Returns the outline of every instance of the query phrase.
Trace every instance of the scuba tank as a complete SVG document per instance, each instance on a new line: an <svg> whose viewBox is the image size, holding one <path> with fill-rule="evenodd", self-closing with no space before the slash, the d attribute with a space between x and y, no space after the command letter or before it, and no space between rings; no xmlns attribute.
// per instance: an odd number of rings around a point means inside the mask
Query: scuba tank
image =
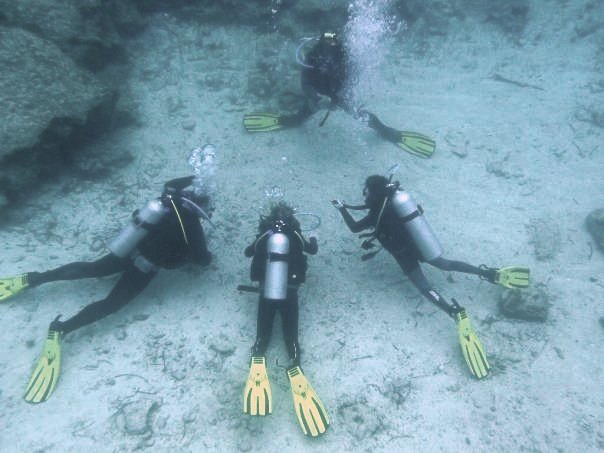
<svg viewBox="0 0 604 453"><path fill-rule="evenodd" d="M428 262L441 256L443 252L442 247L423 215L423 209L417 205L415 201L408 192L398 189L389 197L394 210L413 240L424 261Z"/></svg>
<svg viewBox="0 0 604 453"><path fill-rule="evenodd" d="M150 226L156 225L169 210L159 199L149 201L141 210L135 211L132 216L132 221L121 231L119 235L112 240L107 244L107 248L115 255L121 258L129 257L143 238L148 234Z"/></svg>
<svg viewBox="0 0 604 453"><path fill-rule="evenodd" d="M263 290L263 297L267 299L278 300L284 300L287 298L288 280L288 270L289 238L283 233L277 232L271 235L267 241L267 257L265 273L265 278Z"/></svg>

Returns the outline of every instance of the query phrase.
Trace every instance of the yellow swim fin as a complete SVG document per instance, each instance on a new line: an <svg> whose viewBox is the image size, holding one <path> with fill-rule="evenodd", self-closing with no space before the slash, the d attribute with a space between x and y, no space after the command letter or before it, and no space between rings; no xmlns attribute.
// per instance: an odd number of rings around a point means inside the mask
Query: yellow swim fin
<svg viewBox="0 0 604 453"><path fill-rule="evenodd" d="M263 416L272 413L272 405L271 390L266 367L266 359L262 356L252 356L249 373L244 393L244 413L254 416L258 415Z"/></svg>
<svg viewBox="0 0 604 453"><path fill-rule="evenodd" d="M529 268L520 266L511 266L500 268L490 268L482 264L480 267L483 273L480 277L492 283L497 284L509 289L517 289L529 287L530 270Z"/></svg>
<svg viewBox="0 0 604 453"><path fill-rule="evenodd" d="M329 425L329 418L326 410L323 404L311 385L302 372L298 365L287 370L287 372L290 383L296 413L299 423L305 435L309 435L312 437L316 437L324 433Z"/></svg>
<svg viewBox="0 0 604 453"><path fill-rule="evenodd" d="M28 383L24 398L29 403L37 404L47 401L53 392L59 379L61 362L61 332L49 329L43 352L40 357L38 364L33 373Z"/></svg>
<svg viewBox="0 0 604 453"><path fill-rule="evenodd" d="M267 132L281 129L285 127L280 121L281 116L282 115L264 112L257 112L253 113L245 114L243 122L245 129L249 132Z"/></svg>
<svg viewBox="0 0 604 453"><path fill-rule="evenodd" d="M29 286L27 275L29 274L24 274L13 277L0 278L0 302L5 300L17 294Z"/></svg>
<svg viewBox="0 0 604 453"><path fill-rule="evenodd" d="M462 309L454 315L457 325L458 335L462 353L470 371L476 378L481 379L487 376L489 372L490 366L487 360L484 349L476 334L466 313L465 309Z"/></svg>
<svg viewBox="0 0 604 453"><path fill-rule="evenodd" d="M360 117L365 119L370 127L377 131L382 137L398 146L398 147L415 156L423 158L427 158L431 157L435 150L436 144L432 139L422 134L415 132L398 130L390 127L381 122L375 114L364 110L359 112Z"/></svg>
<svg viewBox="0 0 604 453"><path fill-rule="evenodd" d="M399 139L395 143L402 149L413 155L423 158L427 158L431 157L435 150L436 144L432 139L420 133L407 131L398 131L400 135Z"/></svg>

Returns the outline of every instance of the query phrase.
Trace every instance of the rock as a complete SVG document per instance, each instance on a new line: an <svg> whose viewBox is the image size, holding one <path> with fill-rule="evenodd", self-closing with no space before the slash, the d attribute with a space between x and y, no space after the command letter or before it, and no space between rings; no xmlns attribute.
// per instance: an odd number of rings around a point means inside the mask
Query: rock
<svg viewBox="0 0 604 453"><path fill-rule="evenodd" d="M153 414L161 407L161 403L147 398L144 398L123 404L115 415L115 421L119 430L129 435L143 435L152 432Z"/></svg>
<svg viewBox="0 0 604 453"><path fill-rule="evenodd" d="M528 0L510 0L503 2L489 3L486 18L487 21L499 27L502 31L515 36L523 32L528 22L529 9L529 4Z"/></svg>
<svg viewBox="0 0 604 453"><path fill-rule="evenodd" d="M467 157L468 153L468 147L469 141L463 132L459 131L448 131L445 136L445 140L449 146L451 152L459 157L463 158Z"/></svg>
<svg viewBox="0 0 604 453"><path fill-rule="evenodd" d="M550 303L548 294L546 293L544 285L538 284L524 290L509 290L503 291L498 302L499 311L506 317L528 321L537 322L545 322L548 316Z"/></svg>
<svg viewBox="0 0 604 453"><path fill-rule="evenodd" d="M533 245L536 258L540 261L545 261L554 258L560 250L561 246L561 233L558 224L554 221L550 219L536 218L532 218L527 228L529 235L529 241Z"/></svg>
<svg viewBox="0 0 604 453"><path fill-rule="evenodd" d="M97 70L106 66L109 62L118 60L125 55L120 36L129 36L142 30L145 25L144 18L130 2L122 2L115 0L88 0L84 2L77 0L0 0L0 7L5 23L33 32L41 38L52 42L75 61L91 70Z"/></svg>
<svg viewBox="0 0 604 453"><path fill-rule="evenodd" d="M337 409L342 425L346 427L351 435L358 441L375 438L377 435L385 430L382 417L377 414L376 410L368 410L370 406L365 399L361 397L357 400L345 401L339 405Z"/></svg>
<svg viewBox="0 0 604 453"><path fill-rule="evenodd" d="M190 131L194 130L196 126L196 122L193 120L187 120L182 122L182 128L185 130Z"/></svg>
<svg viewBox="0 0 604 453"><path fill-rule="evenodd" d="M233 344L231 339L222 333L217 336L210 338L208 346L210 349L225 357L231 356L235 352L236 348Z"/></svg>
<svg viewBox="0 0 604 453"><path fill-rule="evenodd" d="M600 249L600 250L604 251L604 208L600 208L593 211L588 215L585 221L586 226L588 231L592 236L595 242Z"/></svg>
<svg viewBox="0 0 604 453"><path fill-rule="evenodd" d="M55 176L64 164L72 159L70 154L89 137L96 135L107 127L117 98L116 94L103 85L89 72L80 68L54 44L26 31L0 26L0 103L3 109L0 125L0 187L5 189L4 195L10 200L10 194L18 193L29 187L36 187L40 176L50 175Z"/></svg>

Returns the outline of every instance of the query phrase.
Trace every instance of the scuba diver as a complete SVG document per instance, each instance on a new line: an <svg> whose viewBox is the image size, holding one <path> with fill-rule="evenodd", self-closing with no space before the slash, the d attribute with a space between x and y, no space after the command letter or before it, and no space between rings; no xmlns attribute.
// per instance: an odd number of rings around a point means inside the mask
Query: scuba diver
<svg viewBox="0 0 604 453"><path fill-rule="evenodd" d="M161 197L150 201L141 209L134 212L131 221L120 234L107 244L110 253L93 262L74 262L46 272L29 272L12 278L0 278L0 302L26 289L56 281L103 277L120 273L120 278L106 298L88 305L70 319L61 322L59 314L50 324L43 352L27 386L24 398L28 403L41 403L49 399L59 379L61 360L61 342L64 336L79 328L99 320L115 312L132 300L149 284L160 268L173 269L183 266L188 260L205 267L211 262L212 256L208 250L200 218L208 220L211 209L209 196L188 188L193 184L194 176L172 179L165 184Z"/></svg>
<svg viewBox="0 0 604 453"><path fill-rule="evenodd" d="M277 311L281 314L284 339L290 361L286 369L290 385L297 417L304 434L316 437L324 433L329 425L329 419L326 409L302 371L300 364L300 350L298 340L298 288L305 280L307 265L306 253L313 255L318 251L317 239L313 237L308 241L303 237L299 222L294 216L294 210L284 202L272 206L269 216L261 216L258 234L254 242L245 249L245 257L252 257L250 276L251 280L259 283L259 287L240 285L239 290L259 293L256 341L252 348L250 369L244 392L244 413L254 416L272 414L272 399L265 354L269 343L274 318Z"/></svg>
<svg viewBox="0 0 604 453"><path fill-rule="evenodd" d="M517 267L492 268L481 265L477 267L460 261L454 261L444 258L442 248L423 215L423 209L417 205L409 193L400 188L398 181L393 182L384 176L372 175L366 179L363 194L365 198L365 204L360 206L350 206L339 200L332 200L333 206L337 208L350 230L355 233L372 228L373 232L363 234L359 237L366 238L362 245L363 249L368 250L376 246L373 242L377 240L395 259L405 274L422 294L456 321L459 339L464 358L472 374L479 379L486 377L490 367L483 348L472 327L465 309L454 299L449 303L432 287L421 270L420 262L425 262L442 270L460 272L477 275L482 279L507 288L526 288L529 283L529 268ZM348 210L369 210L368 214L358 222L354 220ZM382 248L362 256L363 260L370 259Z"/></svg>
<svg viewBox="0 0 604 453"><path fill-rule="evenodd" d="M368 111L354 107L347 100L346 91L351 85L352 76L346 52L337 34L333 33L323 33L316 43L304 57L301 56L302 49L312 38L304 40L296 52L296 60L302 66L301 75L301 81L302 89L306 97L306 101L297 113L289 115L261 112L250 113L244 116L244 128L250 132L262 132L278 130L283 128L299 126L320 109L327 108L327 113L319 124L320 128L324 124L331 110L340 108L352 115L356 119L360 119L373 129L383 138L391 142L408 152L418 157L427 158L433 154L435 147L435 141L421 134L414 132L396 130L383 124L376 115Z"/></svg>

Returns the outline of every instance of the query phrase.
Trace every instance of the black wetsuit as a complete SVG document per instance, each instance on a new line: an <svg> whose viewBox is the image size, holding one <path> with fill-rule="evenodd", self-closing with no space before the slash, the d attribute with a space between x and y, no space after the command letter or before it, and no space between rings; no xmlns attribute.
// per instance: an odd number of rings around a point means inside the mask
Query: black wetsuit
<svg viewBox="0 0 604 453"><path fill-rule="evenodd" d="M27 274L28 284L32 287L55 281L102 277L122 273L117 283L106 298L88 305L73 317L65 321L54 320L50 328L66 334L115 312L124 306L142 291L151 281L159 268L173 269L182 266L188 261L207 266L211 260L211 255L207 248L203 230L198 217L174 196L174 200L184 227L184 233L174 209L167 198L162 201L169 209L156 225L151 225L149 232L138 245L134 253L129 257L121 258L111 253L93 262L74 262L46 272L32 272ZM164 193L176 193L191 184L193 177L177 178L165 184Z"/></svg>
<svg viewBox="0 0 604 453"><path fill-rule="evenodd" d="M265 299L260 292L257 321L257 338L252 350L252 356L263 356L269 344L275 315L278 310L282 319L283 335L291 362L290 366L298 366L300 362L300 352L298 340L298 286L305 281L307 265L306 253L314 255L318 250L318 245L315 238L310 238L310 243L305 240L300 231L297 230L287 234L289 240L288 269L288 288L286 300ZM246 248L244 253L246 257L253 257L251 267L250 276L251 280L259 282L262 289L264 282L267 257L267 240L272 231L270 230L256 238L255 242Z"/></svg>
<svg viewBox="0 0 604 453"><path fill-rule="evenodd" d="M401 132L382 123L375 114L364 109L358 109L351 102L346 92L352 84L352 74L347 56L343 46L338 41L333 45L322 39L306 54L301 74L301 83L302 89L307 99L299 111L294 114L281 116L279 122L283 125L289 127L299 126L319 110L318 103L321 95L329 97L331 102L330 109L339 108L350 114L355 118L365 121L370 128L374 130L383 138L391 142L396 143L400 142Z"/></svg>
<svg viewBox="0 0 604 453"><path fill-rule="evenodd" d="M343 47L340 44L332 45L319 41L306 56L305 62L309 67L303 67L301 74L301 82L302 88L307 97L314 101L318 100L320 95L328 96L336 106L342 103L343 94L348 76L346 57Z"/></svg>
<svg viewBox="0 0 604 453"><path fill-rule="evenodd" d="M379 213L383 202L374 203L367 215L359 221L355 221L345 207L339 209L349 229L355 233L371 228L375 228L375 237L385 249L391 253L403 271L421 293L452 317L461 307L450 305L432 287L421 270L420 263L423 259L417 247L398 216L388 201L378 225ZM455 271L482 276L486 276L487 270L459 261L449 260L441 256L427 262L443 271Z"/></svg>
<svg viewBox="0 0 604 453"><path fill-rule="evenodd" d="M321 39L308 53L305 58L305 65L301 72L301 88L308 99L297 113L290 115L282 115L279 122L285 126L294 127L301 124L318 110L317 105L321 95L329 97L333 107L339 107L347 111L351 111L344 101L344 92L348 77L348 67L344 50L341 44L331 45Z"/></svg>

